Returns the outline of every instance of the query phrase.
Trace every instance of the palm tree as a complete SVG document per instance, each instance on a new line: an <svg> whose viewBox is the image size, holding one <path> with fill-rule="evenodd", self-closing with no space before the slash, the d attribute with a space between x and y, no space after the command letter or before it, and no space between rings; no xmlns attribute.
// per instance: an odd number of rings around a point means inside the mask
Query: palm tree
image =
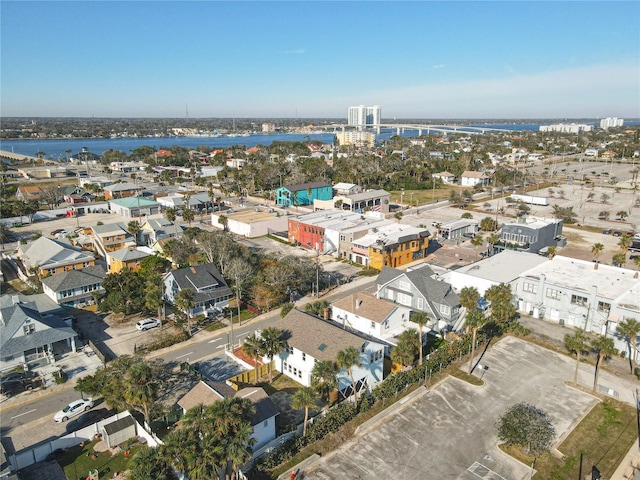
<svg viewBox="0 0 640 480"><path fill-rule="evenodd" d="M169 220L174 225L174 229L176 237L178 236L177 226L175 222L177 218L177 216L176 209L172 208L169 208L165 210L165 215L168 221Z"/></svg>
<svg viewBox="0 0 640 480"><path fill-rule="evenodd" d="M425 312L419 311L412 314L409 320L417 324L419 328L419 366L422 366L423 362L423 328L430 320L429 316Z"/></svg>
<svg viewBox="0 0 640 480"><path fill-rule="evenodd" d="M633 373L637 356L637 338L640 333L640 321L633 318L628 317L618 324L616 332L618 336L619 336L626 340L631 349L630 358L631 373Z"/></svg>
<svg viewBox="0 0 640 480"><path fill-rule="evenodd" d="M255 369L256 383L258 383L259 377L259 358L263 353L264 351L262 339L254 333L246 338L242 346L243 352L253 358L255 362Z"/></svg>
<svg viewBox="0 0 640 480"><path fill-rule="evenodd" d="M618 245L622 251L622 252L626 254L628 250L632 243L632 237L631 237L627 235L624 235L620 237L618 244Z"/></svg>
<svg viewBox="0 0 640 480"><path fill-rule="evenodd" d="M236 428L234 434L225 438L225 450L227 461L227 467L231 465L231 478L236 479L240 467L248 462L252 457L252 447L257 441L253 436L253 428L250 422L246 421Z"/></svg>
<svg viewBox="0 0 640 480"><path fill-rule="evenodd" d="M573 335L567 334L565 335L564 342L565 346L569 352L576 352L576 364L573 383L577 385L578 372L581 356L583 352L588 352L589 348L589 339L584 330L578 329Z"/></svg>
<svg viewBox="0 0 640 480"><path fill-rule="evenodd" d="M614 344L614 340L612 338L602 337L600 336L591 341L591 346L597 353L598 357L595 368L595 374L594 378L593 391L595 392L597 388L598 376L599 376L600 364L608 357L614 355L617 351Z"/></svg>
<svg viewBox="0 0 640 480"><path fill-rule="evenodd" d="M354 402L357 410L358 400L355 381L353 375L353 367L360 367L361 365L359 351L354 347L349 347L337 353L336 363L340 369L346 369L352 385L354 397Z"/></svg>
<svg viewBox="0 0 640 480"><path fill-rule="evenodd" d="M228 221L229 221L227 217L223 215L220 215L218 218L218 223L223 226L223 229L225 232L228 231Z"/></svg>
<svg viewBox="0 0 640 480"><path fill-rule="evenodd" d="M474 309L478 308L478 300L480 299L480 295L476 287L465 287L461 289L459 297L460 305L465 308L467 312L469 312Z"/></svg>
<svg viewBox="0 0 640 480"><path fill-rule="evenodd" d="M591 252L594 254L594 259L595 263L594 265L594 269L598 269L598 263L599 263L598 259L600 255L604 249L604 245L601 243L597 243L592 246Z"/></svg>
<svg viewBox="0 0 640 480"><path fill-rule="evenodd" d="M477 308L475 308L468 312L467 313L465 321L467 327L472 329L472 345L471 357L469 362L468 373L471 374L473 365L473 361L475 354L475 348L477 332L480 327L485 323L486 319L483 312Z"/></svg>
<svg viewBox="0 0 640 480"><path fill-rule="evenodd" d="M640 255L633 257L633 262L635 265L637 269L636 274L635 272L634 278L638 278L638 274L640 271Z"/></svg>
<svg viewBox="0 0 640 480"><path fill-rule="evenodd" d="M490 254L492 255L494 252L494 246L500 241L500 237L497 233L493 233L491 234L490 234L487 240L488 242L491 246L491 250Z"/></svg>
<svg viewBox="0 0 640 480"><path fill-rule="evenodd" d="M619 267L623 267L627 260L626 254L625 252L621 252L616 254L612 257L613 264Z"/></svg>
<svg viewBox="0 0 640 480"><path fill-rule="evenodd" d="M474 247L476 252L476 260L478 257L478 251L479 247L483 244L484 240L482 236L483 235L476 235L471 239L471 243Z"/></svg>
<svg viewBox="0 0 640 480"><path fill-rule="evenodd" d="M286 347L286 342L282 335L283 332L279 329L275 327L268 327L261 331L260 335L263 342L264 354L268 356L270 360L269 373L269 382L272 382L273 363L273 359L275 355L280 353Z"/></svg>
<svg viewBox="0 0 640 480"><path fill-rule="evenodd" d="M292 408L297 409L305 408L305 414L303 428L303 437L306 437L306 433L309 409L310 408L315 406L317 401L317 393L313 388L309 387L304 387L297 390L294 394L292 400Z"/></svg>
<svg viewBox="0 0 640 480"><path fill-rule="evenodd" d="M191 226L191 224L195 217L195 215L194 211L190 208L186 208L183 212L182 217L184 221L188 222L189 226Z"/></svg>
<svg viewBox="0 0 640 480"><path fill-rule="evenodd" d="M138 233L140 232L141 228L140 224L137 220L133 220L127 223L127 231L133 235L136 245L138 245Z"/></svg>
<svg viewBox="0 0 640 480"><path fill-rule="evenodd" d="M187 288L179 291L175 297L175 303L179 310L185 313L187 318L189 336L193 335L192 334L191 315L191 310L195 306L194 299L194 290Z"/></svg>
<svg viewBox="0 0 640 480"><path fill-rule="evenodd" d="M312 385L328 402L330 392L334 390L338 386L337 375L339 370L335 362L328 360L324 361L319 361L315 363L311 373L312 377Z"/></svg>
<svg viewBox="0 0 640 480"><path fill-rule="evenodd" d="M552 246L551 246L547 248L547 255L549 259L553 259L557 252L557 248Z"/></svg>
<svg viewBox="0 0 640 480"><path fill-rule="evenodd" d="M141 408L147 424L151 423L149 406L157 398L157 387L154 381L155 377L153 369L146 362L142 362L131 365L126 374L126 389L123 393L123 397L127 403Z"/></svg>
<svg viewBox="0 0 640 480"><path fill-rule="evenodd" d="M397 345L391 349L391 360L394 362L403 366L411 366L415 360L416 356L420 347L418 336L416 331L412 329L407 329L399 335Z"/></svg>
<svg viewBox="0 0 640 480"><path fill-rule="evenodd" d="M177 480L170 458L167 456L166 449L159 447L155 448L144 446L135 453L128 465L129 472L127 476L128 480L147 480L151 478L159 480Z"/></svg>

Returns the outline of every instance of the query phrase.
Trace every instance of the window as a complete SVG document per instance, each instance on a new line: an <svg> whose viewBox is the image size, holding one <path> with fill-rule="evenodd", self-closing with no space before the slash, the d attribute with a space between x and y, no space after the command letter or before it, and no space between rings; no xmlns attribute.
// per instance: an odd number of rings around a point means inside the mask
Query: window
<svg viewBox="0 0 640 480"><path fill-rule="evenodd" d="M24 335L28 335L34 332L35 332L35 325L33 324L27 324L23 326Z"/></svg>
<svg viewBox="0 0 640 480"><path fill-rule="evenodd" d="M605 302L599 301L598 303L597 310L600 311L608 313L610 312L611 304Z"/></svg>
<svg viewBox="0 0 640 480"><path fill-rule="evenodd" d="M406 294L399 292L398 291L397 298L397 302L403 305L411 306L412 302L412 298L411 295Z"/></svg>
<svg viewBox="0 0 640 480"><path fill-rule="evenodd" d="M399 289L404 290L406 291L410 289L410 285L409 282L404 281L400 281L399 284Z"/></svg>
<svg viewBox="0 0 640 480"><path fill-rule="evenodd" d="M580 305L580 306L584 306L587 304L588 298L577 295L572 295L571 298L571 304Z"/></svg>
<svg viewBox="0 0 640 480"><path fill-rule="evenodd" d="M523 290L524 292L535 293L533 294L537 293L537 285L535 284L530 283L526 282L523 282Z"/></svg>
<svg viewBox="0 0 640 480"><path fill-rule="evenodd" d="M374 329L375 329L376 325L376 324L373 320L371 323L371 328Z"/></svg>
<svg viewBox="0 0 640 480"><path fill-rule="evenodd" d="M451 309L449 306L441 304L439 309L442 314L448 315L451 313Z"/></svg>
<svg viewBox="0 0 640 480"><path fill-rule="evenodd" d="M302 361L306 361L306 353L303 352L302 355Z"/></svg>
<svg viewBox="0 0 640 480"><path fill-rule="evenodd" d="M560 293L562 293L558 290L547 288L546 293L546 297L553 299L560 299Z"/></svg>
<svg viewBox="0 0 640 480"><path fill-rule="evenodd" d="M269 423L268 419L263 422L263 427L266 427L264 428L268 427L268 423Z"/></svg>

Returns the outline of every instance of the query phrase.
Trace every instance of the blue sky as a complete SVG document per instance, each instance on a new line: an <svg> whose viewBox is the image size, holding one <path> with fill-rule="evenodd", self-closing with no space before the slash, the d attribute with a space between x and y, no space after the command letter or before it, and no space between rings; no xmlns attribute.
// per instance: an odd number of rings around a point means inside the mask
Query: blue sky
<svg viewBox="0 0 640 480"><path fill-rule="evenodd" d="M346 117L348 105L381 105L383 118L555 118L640 117L640 1L577 1L471 1L375 1L302 1L272 2L148 1L134 2L1 0L1 105L1 116L185 117L187 105L190 117Z"/></svg>

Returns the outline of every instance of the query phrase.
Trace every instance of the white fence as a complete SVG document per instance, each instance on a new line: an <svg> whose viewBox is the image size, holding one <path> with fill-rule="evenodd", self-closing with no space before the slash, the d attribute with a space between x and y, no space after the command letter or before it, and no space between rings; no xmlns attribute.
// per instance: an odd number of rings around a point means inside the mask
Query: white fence
<svg viewBox="0 0 640 480"><path fill-rule="evenodd" d="M103 426L112 422L131 415L128 410L114 415L108 418L74 432L50 441L16 453L8 456L12 471L16 471L38 462L45 460L47 456L58 449L64 449L72 447L82 442L89 441L99 434ZM137 436L145 438L149 446L155 447L158 443L157 438L148 433L136 421Z"/></svg>

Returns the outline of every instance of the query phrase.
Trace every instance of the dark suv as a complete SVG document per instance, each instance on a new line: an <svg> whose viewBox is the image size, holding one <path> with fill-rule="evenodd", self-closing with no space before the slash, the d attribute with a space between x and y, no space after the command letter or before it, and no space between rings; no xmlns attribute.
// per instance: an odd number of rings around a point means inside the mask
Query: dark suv
<svg viewBox="0 0 640 480"><path fill-rule="evenodd" d="M2 385L16 381L19 381L28 379L32 379L36 376L34 372L28 371L24 372L20 371L16 371L3 375L0 379L0 384Z"/></svg>
<svg viewBox="0 0 640 480"><path fill-rule="evenodd" d="M2 394L8 397L31 390L37 386L33 378L23 378L25 379L14 380L5 382L0 385L0 390Z"/></svg>

